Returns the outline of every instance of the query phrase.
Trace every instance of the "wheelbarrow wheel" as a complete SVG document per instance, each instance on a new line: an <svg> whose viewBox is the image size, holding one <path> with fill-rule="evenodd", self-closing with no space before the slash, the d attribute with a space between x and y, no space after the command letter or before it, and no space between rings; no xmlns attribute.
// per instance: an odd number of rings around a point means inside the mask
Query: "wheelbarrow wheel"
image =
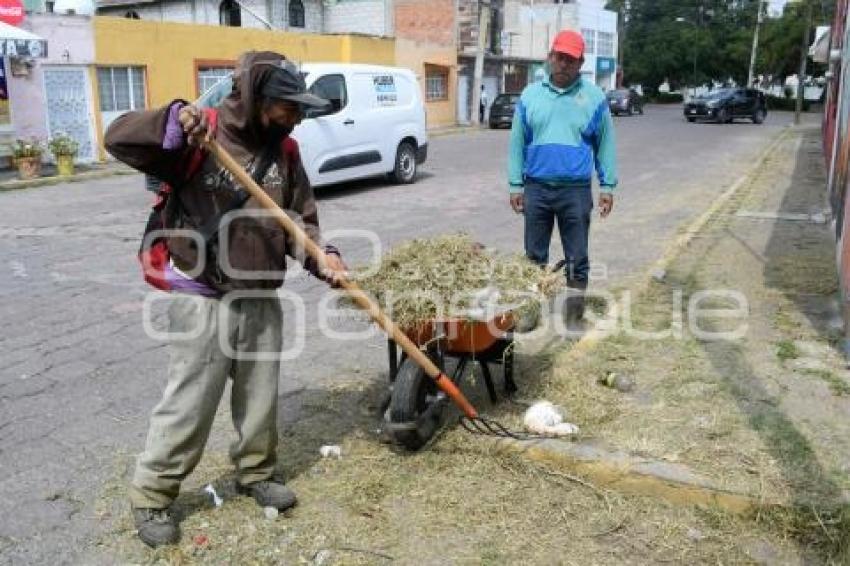
<svg viewBox="0 0 850 566"><path fill-rule="evenodd" d="M441 422L442 404L441 399L437 397L438 390L434 381L412 359L405 359L400 368L395 381L390 402L390 429L396 441L410 450L417 450L424 446L437 431Z"/></svg>

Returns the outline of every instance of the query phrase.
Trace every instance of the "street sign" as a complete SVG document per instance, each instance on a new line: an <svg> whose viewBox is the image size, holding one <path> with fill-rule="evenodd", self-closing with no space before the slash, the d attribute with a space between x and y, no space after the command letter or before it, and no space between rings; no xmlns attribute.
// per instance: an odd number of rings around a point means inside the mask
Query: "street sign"
<svg viewBox="0 0 850 566"><path fill-rule="evenodd" d="M596 64L596 72L601 75L608 74L612 73L615 68L615 59L607 57L597 57Z"/></svg>
<svg viewBox="0 0 850 566"><path fill-rule="evenodd" d="M22 22L24 18L24 8L20 0L0 0L0 21L16 26Z"/></svg>
<svg viewBox="0 0 850 566"><path fill-rule="evenodd" d="M5 39L0 39L0 56L30 57L35 58L43 58L47 57L47 42L44 40L27 40Z"/></svg>

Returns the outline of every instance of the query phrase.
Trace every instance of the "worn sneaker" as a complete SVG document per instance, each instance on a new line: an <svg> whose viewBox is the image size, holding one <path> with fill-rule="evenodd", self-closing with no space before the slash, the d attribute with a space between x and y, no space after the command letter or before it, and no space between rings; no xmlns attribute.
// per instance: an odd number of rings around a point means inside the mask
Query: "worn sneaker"
<svg viewBox="0 0 850 566"><path fill-rule="evenodd" d="M151 547L157 547L170 544L174 544L178 542L180 538L180 532L176 521L169 509L135 508L132 511L134 522L140 539L146 544Z"/></svg>
<svg viewBox="0 0 850 566"><path fill-rule="evenodd" d="M258 504L262 507L272 507L282 511L291 508L296 504L297 500L295 493L280 482L269 480L265 480L246 485L236 484L237 493L253 497Z"/></svg>

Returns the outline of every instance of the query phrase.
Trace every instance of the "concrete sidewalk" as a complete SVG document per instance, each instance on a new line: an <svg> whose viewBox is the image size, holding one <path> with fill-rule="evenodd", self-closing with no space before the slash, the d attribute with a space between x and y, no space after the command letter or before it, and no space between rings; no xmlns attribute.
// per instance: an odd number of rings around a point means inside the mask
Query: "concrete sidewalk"
<svg viewBox="0 0 850 566"><path fill-rule="evenodd" d="M546 386L532 393L564 405L570 420L583 428L580 441L500 441L497 449L520 453L533 460L559 464L600 488L664 499L675 504L709 504L749 517L778 506L820 530L821 557L848 559L847 512L850 476L850 375L837 347L842 337L834 262L834 239L830 226L819 132L816 127L789 129L759 164L713 207L712 212L689 227L662 265L633 290L638 293L630 311L631 324L649 333L669 329L671 336L638 339L624 331L622 317L616 325L619 332L582 347L554 353ZM712 290L732 291L746 303L745 334L729 341L694 337L688 299ZM634 392L620 393L597 385L596 380L610 371L632 375L638 383ZM713 331L731 331L730 320L706 312L702 324ZM713 309L732 309L727 300L709 300ZM685 331L676 339L676 311ZM669 298L677 292L683 297L684 307Z"/></svg>
<svg viewBox="0 0 850 566"><path fill-rule="evenodd" d="M116 175L129 175L138 174L138 172L119 162L111 161L104 163L82 164L76 165L74 176L58 176L55 165L49 164L42 164L42 176L34 179L23 180L18 178L16 169L8 169L0 170L0 192L21 189L53 185L64 183L85 181L110 177Z"/></svg>
<svg viewBox="0 0 850 566"><path fill-rule="evenodd" d="M748 299L748 332L738 341L714 342L687 336L638 341L626 332L540 352L519 345L521 397L543 397L566 406L569 420L583 428L579 440L522 442L491 441L449 425L429 447L415 454L397 452L377 443L369 431L383 387L368 378L328 387L312 386L283 401L286 426L280 449L291 485L307 503L277 521L267 521L252 503L232 493L226 450L213 445L178 499L184 535L180 545L152 552L139 544L127 519L123 491L132 459L123 456L100 504L114 524L85 558L92 563L118 556L129 562L377 563L376 558L401 563L707 563L846 563L850 516L837 507L847 486L848 423L839 422L848 410L843 365L830 344L834 311L831 233L823 221L823 175L816 128L786 131L754 169L726 192L706 216L687 226L665 263L665 276L647 277L635 289L631 322L645 332L662 329L674 306L670 293L681 290L684 304L699 291L720 288L737 290ZM515 403L487 404L479 387L468 387L472 401L491 417L519 430L522 411ZM596 383L608 371L633 374L638 385L632 393L619 393ZM210 481L226 500L224 507L213 509L201 489ZM315 459L319 445L339 442L341 459ZM718 331L728 319L708 316L706 327ZM216 420L218 433L230 427L226 409ZM566 536L570 559L563 561Z"/></svg>

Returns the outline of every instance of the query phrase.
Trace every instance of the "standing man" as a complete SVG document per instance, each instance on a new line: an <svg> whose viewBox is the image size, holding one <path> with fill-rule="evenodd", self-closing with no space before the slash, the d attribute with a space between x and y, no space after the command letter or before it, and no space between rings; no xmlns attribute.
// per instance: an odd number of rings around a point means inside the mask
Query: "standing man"
<svg viewBox="0 0 850 566"><path fill-rule="evenodd" d="M170 509L183 481L199 462L228 379L232 380L231 411L237 438L230 450L239 492L253 497L259 505L283 510L296 504L296 495L277 478L277 406L282 340L282 313L276 290L283 282L287 255L296 256L297 244L268 216L241 213L224 228L226 212L260 212L259 206L210 155L196 149L204 139L216 139L278 204L303 225L311 240L321 241L315 200L294 141L288 136L301 119L305 107L325 106L327 102L308 93L298 69L281 55L269 52L250 52L241 56L235 73L233 90L213 114L177 100L158 110L131 112L117 119L106 133L106 148L120 160L171 185L164 228L191 232L198 237L190 239L176 232L166 239L172 262L164 269L173 294L169 310L169 328L172 333L167 386L151 417L146 449L139 459L129 492L138 536L151 547L178 542L180 530ZM323 270L308 260L304 267L336 283L345 267L334 248L324 247L330 258ZM249 297L232 294L241 290L255 294Z"/></svg>
<svg viewBox="0 0 850 566"><path fill-rule="evenodd" d="M488 96L484 85L482 84L480 89L479 108L479 123L483 125L488 102Z"/></svg>
<svg viewBox="0 0 850 566"><path fill-rule="evenodd" d="M557 220L566 265L565 270L568 288L565 322L570 329L577 327L584 316L584 295L589 277L588 236L593 205L591 186L594 164L601 189L598 203L601 217L606 218L612 210L617 179L614 129L606 98L601 89L581 77L580 70L584 61L584 40L578 32L562 31L556 36L548 57L549 77L524 89L514 115L510 140L508 176L510 188L510 204L515 212L524 214L524 243L527 257L541 266L547 264L553 224Z"/></svg>

